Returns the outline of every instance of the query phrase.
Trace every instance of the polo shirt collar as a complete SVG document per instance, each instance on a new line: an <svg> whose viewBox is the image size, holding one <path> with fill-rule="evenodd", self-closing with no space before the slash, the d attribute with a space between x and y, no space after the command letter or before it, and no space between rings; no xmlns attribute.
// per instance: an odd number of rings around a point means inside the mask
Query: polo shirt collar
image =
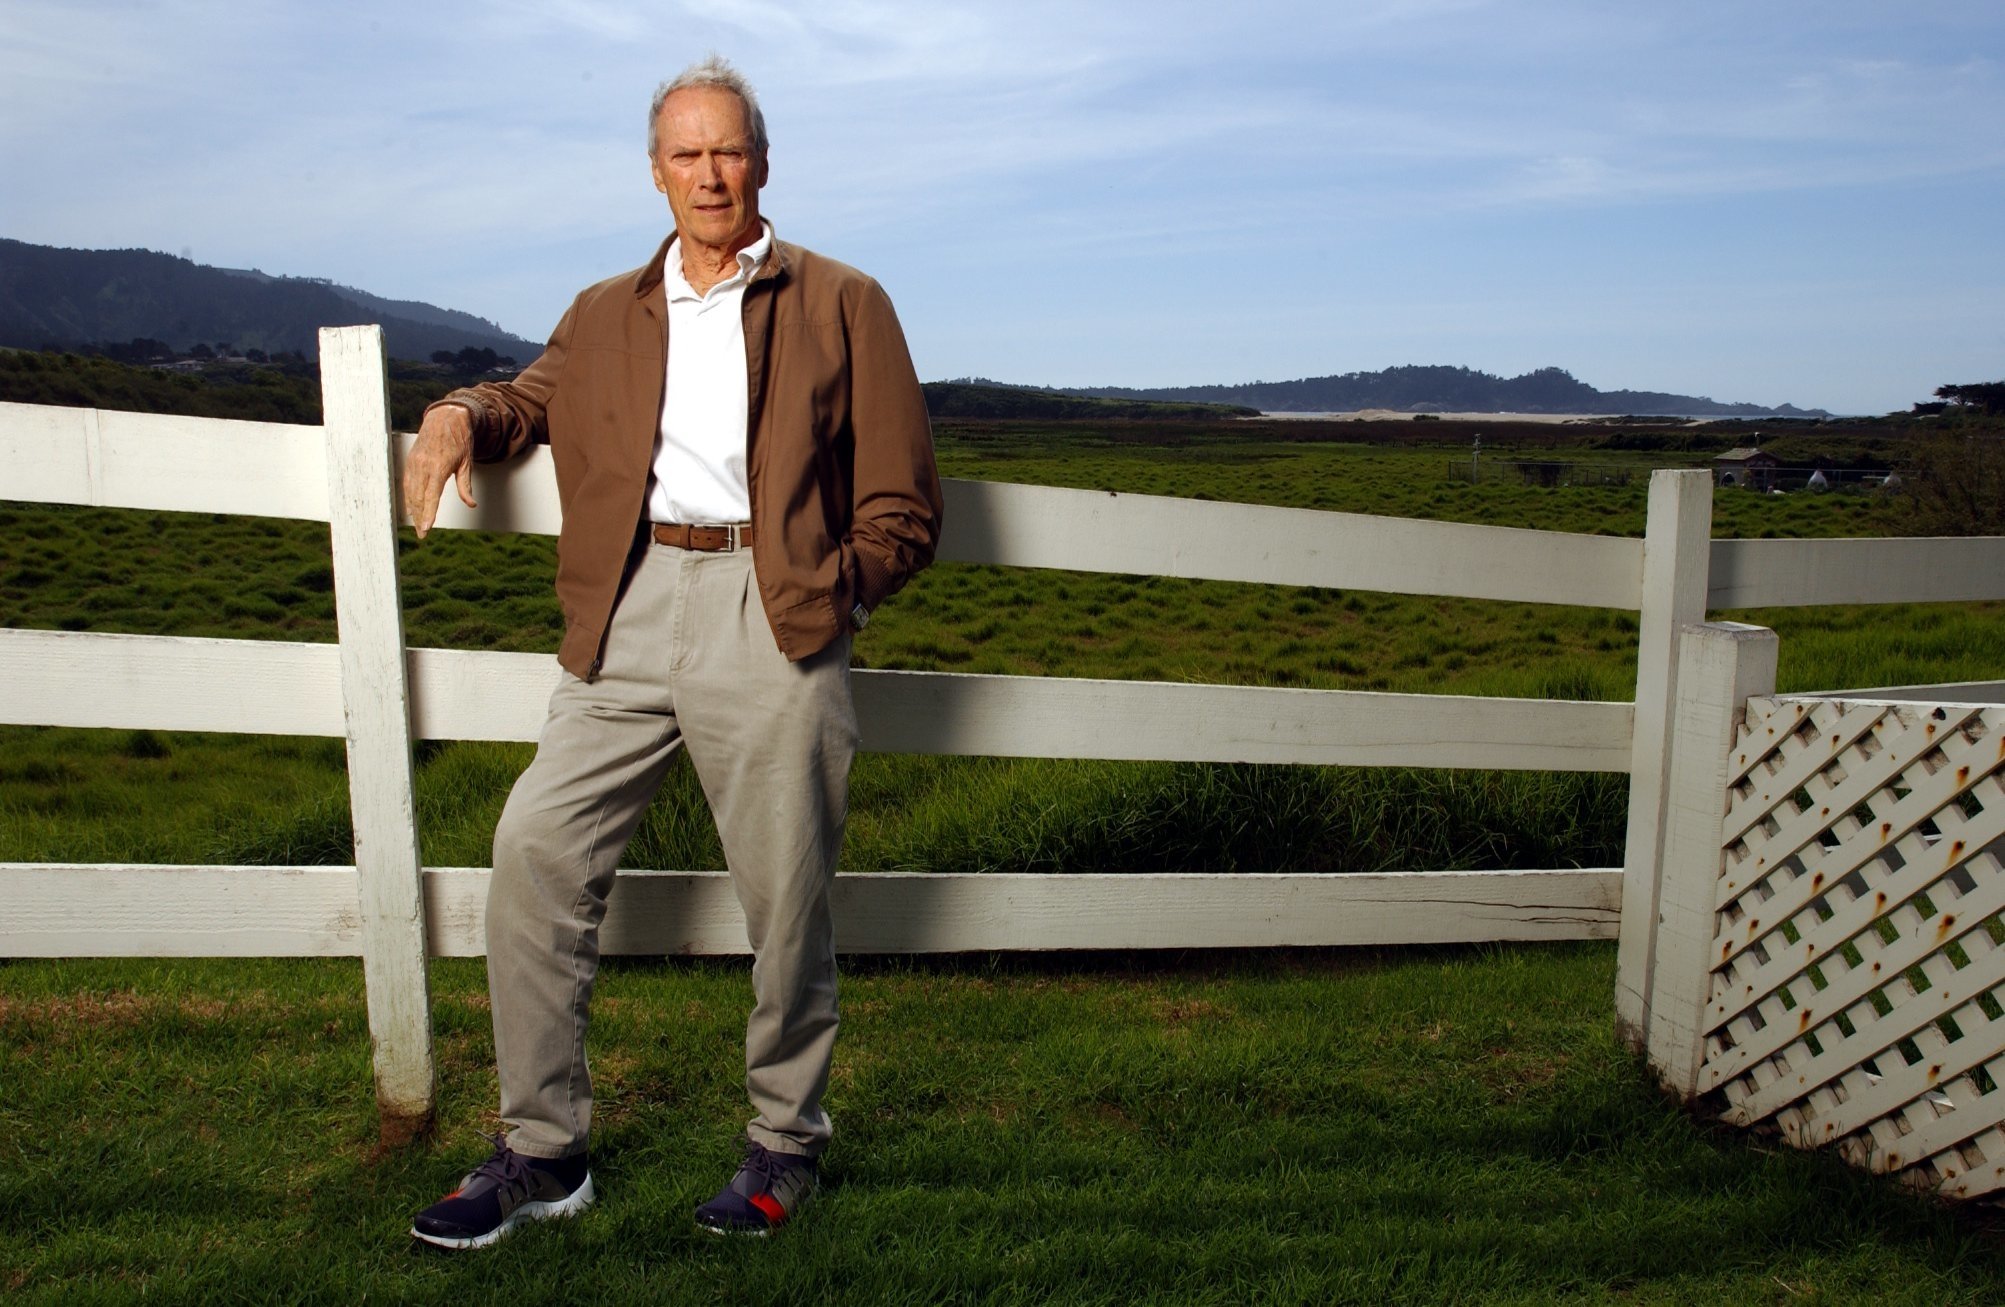
<svg viewBox="0 0 2005 1307"><path fill-rule="evenodd" d="M712 286L708 292L697 292L686 280L679 265L679 237L672 237L663 251L662 280L669 299L686 298L702 301L712 292L743 286L756 276L771 250L774 240L771 226L761 219L762 230L758 240L735 254L737 269L733 274Z"/></svg>
<svg viewBox="0 0 2005 1307"><path fill-rule="evenodd" d="M640 268L634 286L635 299L644 299L662 290L668 250L680 237L673 228L657 249L655 256ZM770 248L761 265L752 273L750 280L754 282L768 281L784 274L788 267L787 246L778 240L772 222L761 218L764 229L763 241L769 242Z"/></svg>

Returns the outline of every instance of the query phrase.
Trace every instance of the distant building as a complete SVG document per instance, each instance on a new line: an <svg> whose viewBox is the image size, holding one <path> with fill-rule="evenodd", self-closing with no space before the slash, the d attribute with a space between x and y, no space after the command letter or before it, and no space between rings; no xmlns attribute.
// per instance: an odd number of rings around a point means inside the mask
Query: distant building
<svg viewBox="0 0 2005 1307"><path fill-rule="evenodd" d="M1764 491L1774 488L1781 465L1776 457L1757 448L1735 448L1713 459L1716 486L1735 486Z"/></svg>

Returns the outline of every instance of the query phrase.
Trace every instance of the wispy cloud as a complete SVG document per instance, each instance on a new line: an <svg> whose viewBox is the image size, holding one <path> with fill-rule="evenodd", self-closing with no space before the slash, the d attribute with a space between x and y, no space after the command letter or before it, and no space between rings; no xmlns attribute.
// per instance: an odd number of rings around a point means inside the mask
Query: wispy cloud
<svg viewBox="0 0 2005 1307"><path fill-rule="evenodd" d="M2005 262L2005 239L1959 211L2005 199L2005 14L1993 3L1917 0L1893 13L1875 0L1696 1L1675 7L1610 6L1595 0L1397 0L1108 3L905 0L486 0L483 4L302 6L195 0L169 5L8 0L0 49L0 231L26 239L181 248L217 261L339 276L394 295L474 291L466 307L533 335L555 318L565 292L651 245L663 219L641 159L641 116L655 81L715 48L760 84L776 139L771 208L788 234L833 245L896 281L924 339L988 338L998 354L1059 333L1024 328L1059 293L1127 296L1135 308L1100 329L1098 376L1117 381L1128 359L1168 360L1174 310L1205 301L1276 249L1298 251L1286 280L1259 282L1269 318L1293 324L1287 340L1353 339L1307 327L1376 294L1378 322L1460 322L1465 301L1428 280L1443 265L1465 280L1568 256L1544 234L1564 229L1623 267L1732 266L1758 276L1763 235L1736 214L1778 205L1894 287L1953 244L1965 265ZM1917 186L1963 187L1958 201L1889 230L1879 197ZM971 301L982 304L979 331L946 319ZM1538 333L1577 305L1524 315ZM1491 304L1545 292L1518 282ZM1273 356L1256 318L1239 329ZM1601 384L1655 385L1650 376L1607 376ZM972 357L942 368L994 370Z"/></svg>

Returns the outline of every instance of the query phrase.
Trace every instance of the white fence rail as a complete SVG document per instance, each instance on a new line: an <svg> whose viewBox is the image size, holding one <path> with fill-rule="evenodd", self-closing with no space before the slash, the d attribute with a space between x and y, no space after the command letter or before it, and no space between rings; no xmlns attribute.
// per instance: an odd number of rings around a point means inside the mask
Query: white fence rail
<svg viewBox="0 0 2005 1307"><path fill-rule="evenodd" d="M1497 872L1443 871L1357 874L965 874L901 873L837 876L835 892L837 943L843 951L878 953L1024 949L1147 949L1186 946L1193 938L1215 947L1554 940L1609 936L1620 908L1620 872L1589 869ZM351 867L176 867L167 885L159 867L49 864L7 866L8 953L17 956L363 956L357 870ZM744 922L724 872L622 871L600 937L604 954L725 954L746 952ZM424 937L431 955L469 957L483 954L486 868L426 868Z"/></svg>
<svg viewBox="0 0 2005 1307"><path fill-rule="evenodd" d="M1036 757L1593 771L1626 770L1632 711L1630 704L912 672L858 670L853 683L865 749L878 752ZM340 646L255 640L0 630L0 682L10 685L8 719L66 726L339 736L345 733ZM549 655L418 648L408 650L410 717L416 739L537 740L558 669Z"/></svg>
<svg viewBox="0 0 2005 1307"><path fill-rule="evenodd" d="M1597 703L902 672L858 672L855 685L865 749L919 753L1630 772L1633 790L1625 868L1357 875L842 876L838 884L840 946L861 951L1283 945L1623 937L1617 1016L1634 1039L1646 1038L1657 977L1659 870L1667 835L1681 629L1713 606L2005 597L2005 541L1709 542L1709 474L1657 472L1643 540L950 480L945 560L1615 607L1641 613L1636 701ZM8 723L341 736L347 740L360 866L347 868L0 865L0 955L361 954L365 963L386 1133L427 1118L432 1100L424 956L478 954L487 871L418 866L410 758L413 738L534 740L557 669L549 656L405 647L397 605L392 474L405 442L387 431L380 332L367 326L322 332L325 427L310 427L0 404L0 499L328 520L333 547L338 645L0 629L0 720ZM606 953L742 951L742 922L718 872L625 871L618 880L602 935ZM440 527L555 534L559 508L546 454L483 471L478 510L446 497Z"/></svg>
<svg viewBox="0 0 2005 1307"><path fill-rule="evenodd" d="M2005 537L1791 540L1719 540L1711 542L1708 606L1716 610L1822 605L1976 601L1999 598L2005 571Z"/></svg>

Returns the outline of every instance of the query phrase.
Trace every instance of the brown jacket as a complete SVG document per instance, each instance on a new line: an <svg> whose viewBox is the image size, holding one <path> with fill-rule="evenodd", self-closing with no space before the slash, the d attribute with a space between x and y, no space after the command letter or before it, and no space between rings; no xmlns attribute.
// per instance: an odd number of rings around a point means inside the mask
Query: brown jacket
<svg viewBox="0 0 2005 1307"><path fill-rule="evenodd" d="M749 388L748 473L756 576L764 609L780 650L795 661L826 647L848 628L853 605L872 609L933 559L943 510L925 403L892 305L875 281L849 267L778 239L743 300ZM543 354L514 380L457 390L445 399L472 410L475 458L495 462L547 441L554 457L562 514L556 586L566 623L559 661L581 679L595 676L623 574L641 523L663 396L668 318L661 270L666 243L646 265L584 290L559 322Z"/></svg>

